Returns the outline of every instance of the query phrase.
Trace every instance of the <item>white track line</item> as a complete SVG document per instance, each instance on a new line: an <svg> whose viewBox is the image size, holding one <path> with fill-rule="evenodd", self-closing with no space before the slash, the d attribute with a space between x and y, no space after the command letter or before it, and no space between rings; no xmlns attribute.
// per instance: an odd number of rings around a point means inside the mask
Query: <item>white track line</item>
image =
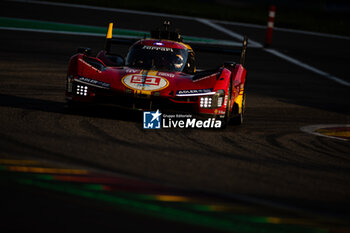
<svg viewBox="0 0 350 233"><path fill-rule="evenodd" d="M264 48L263 50L267 52L285 60L289 62L299 66L319 75L323 76L323 77L336 82L340 84L345 86L350 87L350 83L337 77L332 75L328 73L318 69L314 67L304 63L298 60L284 54L273 49L268 49Z"/></svg>
<svg viewBox="0 0 350 233"><path fill-rule="evenodd" d="M259 48L263 48L264 52L265 51L276 56L301 67L319 75L323 76L323 77L336 82L340 84L345 86L350 87L350 83L328 73L306 64L298 60L284 54L273 49L268 49L264 48L263 47L260 43L250 40L249 40L248 44L253 42L253 46L257 46ZM209 26L234 38L242 40L242 36L232 31L212 22L212 21L200 19L197 19L198 21L203 23L208 26Z"/></svg>
<svg viewBox="0 0 350 233"><path fill-rule="evenodd" d="M266 26L264 25L253 24L247 23L233 22L229 21L217 20L211 20L212 22L221 24L237 26L252 28L261 29L265 29L266 31Z"/></svg>
<svg viewBox="0 0 350 233"><path fill-rule="evenodd" d="M51 30L37 29L18 28L13 27L0 27L0 30L20 31L31 32L48 33L56 34L73 35L79 35L92 36L101 37L105 37L105 34L95 33L80 32L62 31Z"/></svg>
<svg viewBox="0 0 350 233"><path fill-rule="evenodd" d="M337 39L350 40L350 37L332 34L316 32L302 30L294 29L282 28L278 27L274 27L274 30L277 31L287 32L301 34L313 36L330 38ZM261 25L246 23L232 22L228 21L216 20L211 20L212 22L226 25L230 25L244 27L251 28L267 30L265 25Z"/></svg>
<svg viewBox="0 0 350 233"><path fill-rule="evenodd" d="M234 32L219 25L212 22L212 21L205 19L201 19L197 18L196 20L199 22L200 22L221 32L222 32L234 38L240 40L238 41L243 41L244 37L240 34ZM249 39L249 43L250 47L258 48L262 48L263 47L260 43L250 40Z"/></svg>
<svg viewBox="0 0 350 233"><path fill-rule="evenodd" d="M123 13L143 15L162 17L176 18L180 19L193 20L200 19L196 17L172 14L160 13L132 10L113 8L84 5L67 3L49 2L44 1L28 0L6 0L8 1L17 2L21 2L35 4L55 6L69 7L74 8L88 9L106 11ZM274 30L278 31L282 31L294 33L323 37L338 39L350 40L350 37L331 34L306 31L303 30L291 29L275 27ZM215 23L233 25L254 28L262 29L266 29L266 26L262 25L246 23L232 22L228 21L216 20L210 20Z"/></svg>
<svg viewBox="0 0 350 233"><path fill-rule="evenodd" d="M301 30L291 29L275 27L274 30L279 31L294 33L302 34L307 35L321 37L336 39L350 40L350 37L337 35L333 34L323 33L307 31Z"/></svg>
<svg viewBox="0 0 350 233"><path fill-rule="evenodd" d="M43 5L56 6L66 7L84 9L97 10L114 12L131 14L144 15L162 17L178 18L181 19L193 20L196 18L194 17L172 14L160 13L143 11L133 10L122 9L107 7L102 7L85 5L75 4L70 3L50 2L43 1L29 0L8 0L6 1L16 2L27 3Z"/></svg>
<svg viewBox="0 0 350 233"><path fill-rule="evenodd" d="M245 38L240 34L236 33L218 24L213 22L213 21L206 19L195 19L195 20L215 29L224 33L240 41L241 41ZM250 43L252 42L251 40ZM254 43L256 43L255 41Z"/></svg>

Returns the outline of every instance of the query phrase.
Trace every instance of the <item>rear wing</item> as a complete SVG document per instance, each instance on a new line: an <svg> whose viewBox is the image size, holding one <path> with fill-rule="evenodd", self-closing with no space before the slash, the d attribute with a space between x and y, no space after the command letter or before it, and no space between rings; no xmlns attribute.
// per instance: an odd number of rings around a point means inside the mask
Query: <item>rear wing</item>
<svg viewBox="0 0 350 233"><path fill-rule="evenodd" d="M184 42L189 45L190 45L192 49L196 52L208 52L215 53L230 54L240 56L240 64L245 65L246 53L247 53L248 39L246 35L244 35L241 47L223 46L219 44L213 44L198 42ZM113 24L112 21L109 25L106 37L105 48L106 54L113 54L111 49L113 44L118 44L131 45L133 44L142 38L122 36L116 38L112 38L113 30ZM177 32L169 31L168 28L170 24L170 21L165 21L164 24L165 30L159 30L151 31L151 38L158 39L167 39L182 42L182 36ZM143 39L147 36L145 35Z"/></svg>
<svg viewBox="0 0 350 233"><path fill-rule="evenodd" d="M246 35L244 35L242 45L240 48L234 47L222 46L218 45L198 44L191 42L193 43L188 43L192 48L194 51L203 52L215 53L228 54L239 56L240 56L240 64L245 65L246 54L247 52L248 39Z"/></svg>

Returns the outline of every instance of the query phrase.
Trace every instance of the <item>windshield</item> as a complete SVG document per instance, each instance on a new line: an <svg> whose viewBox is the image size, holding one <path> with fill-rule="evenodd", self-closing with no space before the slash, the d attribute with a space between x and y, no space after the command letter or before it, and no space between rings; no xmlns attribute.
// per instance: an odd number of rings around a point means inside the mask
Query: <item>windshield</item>
<svg viewBox="0 0 350 233"><path fill-rule="evenodd" d="M141 45L139 44L132 47L129 52L126 61L126 65L133 68L152 70L166 71L171 72L180 72L184 69L188 55L187 50L183 49L179 49L173 48L152 46L146 45Z"/></svg>

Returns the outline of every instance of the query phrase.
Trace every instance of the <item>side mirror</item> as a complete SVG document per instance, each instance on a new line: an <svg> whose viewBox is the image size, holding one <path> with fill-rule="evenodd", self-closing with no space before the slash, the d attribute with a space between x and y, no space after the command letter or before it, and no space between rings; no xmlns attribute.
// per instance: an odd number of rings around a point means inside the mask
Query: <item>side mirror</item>
<svg viewBox="0 0 350 233"><path fill-rule="evenodd" d="M236 65L236 63L234 62L224 62L223 67L224 67L230 70L231 71L233 71Z"/></svg>
<svg viewBox="0 0 350 233"><path fill-rule="evenodd" d="M79 47L77 50L78 53L82 53L89 56L90 54L91 56L91 49L89 48L83 47Z"/></svg>
<svg viewBox="0 0 350 233"><path fill-rule="evenodd" d="M113 64L113 66L124 66L125 64L125 60L122 56L118 55L106 55L107 59L109 59Z"/></svg>

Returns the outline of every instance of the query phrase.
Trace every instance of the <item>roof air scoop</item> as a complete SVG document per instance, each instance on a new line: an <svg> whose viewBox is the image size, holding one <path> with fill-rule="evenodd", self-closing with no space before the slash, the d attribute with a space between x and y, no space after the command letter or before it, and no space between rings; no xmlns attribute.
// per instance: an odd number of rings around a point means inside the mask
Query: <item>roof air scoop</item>
<svg viewBox="0 0 350 233"><path fill-rule="evenodd" d="M165 20L163 24L163 30L162 30L158 28L156 30L152 30L150 34L151 34L151 38L155 39L166 40L171 40L179 42L182 42L183 38L182 37L178 31L170 31L170 27L171 23L169 20Z"/></svg>
<svg viewBox="0 0 350 233"><path fill-rule="evenodd" d="M169 31L169 26L170 28L171 22L169 20L165 20L163 24L164 28L164 31Z"/></svg>

